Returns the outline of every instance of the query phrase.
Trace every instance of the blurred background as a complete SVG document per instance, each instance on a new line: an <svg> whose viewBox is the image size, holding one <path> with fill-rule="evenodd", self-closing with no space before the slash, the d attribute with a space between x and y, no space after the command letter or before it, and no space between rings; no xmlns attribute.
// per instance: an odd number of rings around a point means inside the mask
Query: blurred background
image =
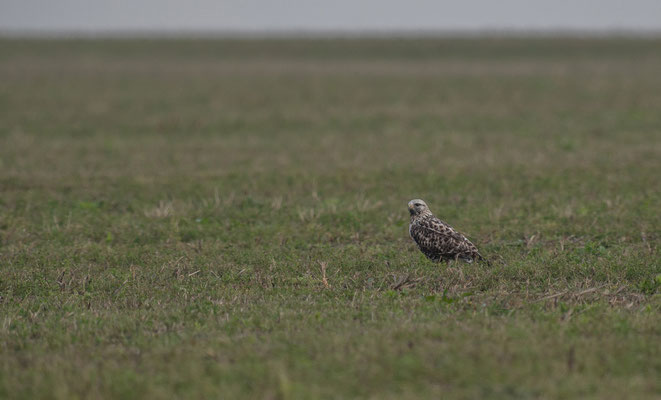
<svg viewBox="0 0 661 400"><path fill-rule="evenodd" d="M659 114L661 2L649 0L625 1L422 1L310 2L145 0L136 2L3 0L0 4L0 87L2 98L2 160L6 177L54 186L71 184L75 190L116 198L106 192L113 188L123 194L129 184L148 185L134 194L153 204L164 198L162 185L204 196L216 190L268 202L275 196L291 206L313 204L319 199L297 197L297 191L316 193L311 187L327 185L332 203L355 204L347 198L352 187L360 187L358 199L379 198L402 226L407 216L394 211L413 196L444 204L443 214L458 214L456 203L468 195L501 197L505 186L511 193L528 193L532 178L559 179L561 190L551 196L567 196L592 186L603 188L622 183L645 186L652 175L639 174L637 180L625 179L626 174L657 167ZM495 201L511 212L525 196ZM300 188L276 189L281 182L294 182Z"/></svg>

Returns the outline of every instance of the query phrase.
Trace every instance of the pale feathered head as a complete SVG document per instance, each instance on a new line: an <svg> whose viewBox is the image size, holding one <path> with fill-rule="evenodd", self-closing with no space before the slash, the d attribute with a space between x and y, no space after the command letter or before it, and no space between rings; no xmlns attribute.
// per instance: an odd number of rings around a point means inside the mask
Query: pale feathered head
<svg viewBox="0 0 661 400"><path fill-rule="evenodd" d="M426 203L422 200L420 199L412 199L408 204L408 209L411 215L413 216L415 215L419 215L426 212L430 212L428 207Z"/></svg>

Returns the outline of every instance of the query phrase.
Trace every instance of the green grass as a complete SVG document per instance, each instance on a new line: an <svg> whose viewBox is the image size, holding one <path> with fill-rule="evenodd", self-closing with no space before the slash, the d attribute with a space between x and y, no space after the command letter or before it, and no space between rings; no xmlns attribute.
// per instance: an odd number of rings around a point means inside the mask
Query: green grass
<svg viewBox="0 0 661 400"><path fill-rule="evenodd" d="M661 177L661 40L598 39L296 40L68 40L4 40L0 43L0 398L281 398L447 398L641 399L661 397ZM467 234L493 265L435 265L423 258L407 235L407 201L423 197L437 215Z"/></svg>

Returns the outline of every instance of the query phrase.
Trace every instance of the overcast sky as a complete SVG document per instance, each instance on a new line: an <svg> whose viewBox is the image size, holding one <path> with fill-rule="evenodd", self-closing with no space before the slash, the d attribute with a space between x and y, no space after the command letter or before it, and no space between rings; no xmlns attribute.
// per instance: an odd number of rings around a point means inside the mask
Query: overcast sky
<svg viewBox="0 0 661 400"><path fill-rule="evenodd" d="M300 31L331 31L492 30L608 30L661 31L661 0L467 0L445 1L343 0L299 0L283 1L249 0L0 0L0 31L100 32L129 31L215 31L223 32Z"/></svg>

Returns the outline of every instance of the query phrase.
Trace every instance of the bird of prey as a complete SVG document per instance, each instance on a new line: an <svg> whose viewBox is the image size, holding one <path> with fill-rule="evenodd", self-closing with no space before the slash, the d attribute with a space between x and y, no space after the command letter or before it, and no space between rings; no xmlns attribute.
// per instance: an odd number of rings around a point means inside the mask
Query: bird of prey
<svg viewBox="0 0 661 400"><path fill-rule="evenodd" d="M434 262L460 260L471 264L474 260L485 260L478 251L475 245L468 240L464 235L458 232L453 228L433 215L426 203L422 200L418 199L414 199L408 203L408 207L410 214L409 234L424 255Z"/></svg>

